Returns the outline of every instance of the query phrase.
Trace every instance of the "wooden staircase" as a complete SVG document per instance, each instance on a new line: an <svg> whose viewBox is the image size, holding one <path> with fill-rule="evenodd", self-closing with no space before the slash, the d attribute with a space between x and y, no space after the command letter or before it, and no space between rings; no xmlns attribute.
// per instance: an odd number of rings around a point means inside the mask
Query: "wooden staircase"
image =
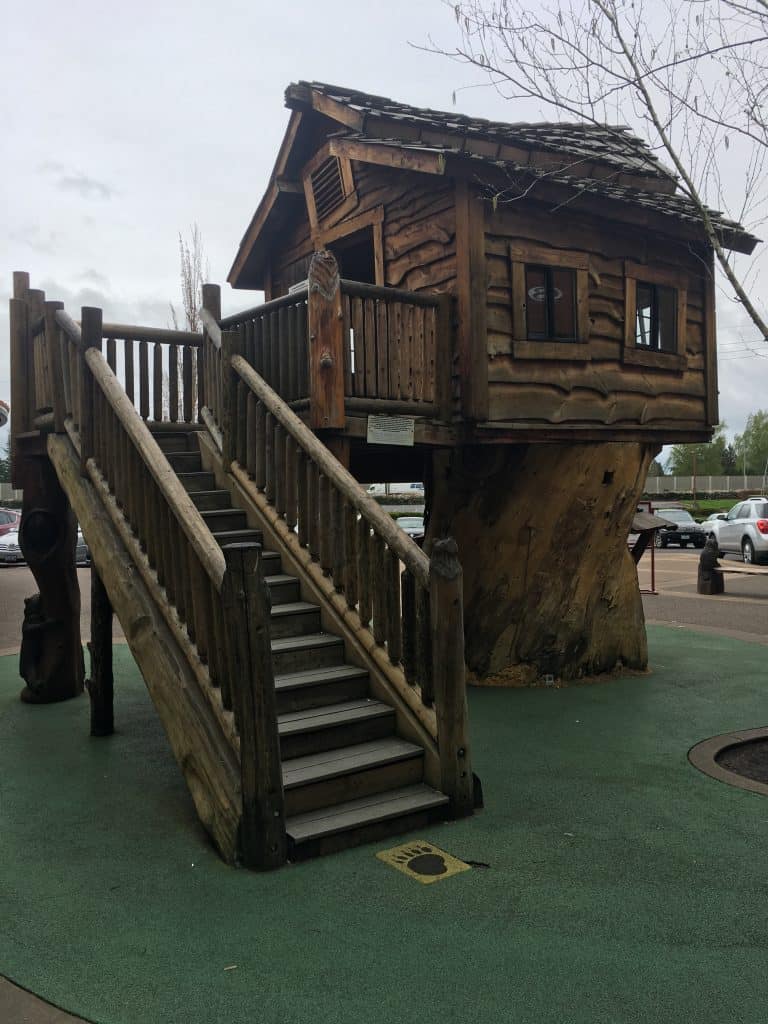
<svg viewBox="0 0 768 1024"><path fill-rule="evenodd" d="M283 572L279 552L263 550L262 560L271 601L271 647L274 667L289 860L301 860L421 827L447 814L449 798L424 782L424 748L397 736L395 708L370 696L368 670L346 662L343 638L321 630L319 605L301 599L299 578ZM214 473L204 471L195 430L157 433L154 437L219 545L262 541L262 533L248 526L246 512L234 507L230 491L216 486Z"/></svg>

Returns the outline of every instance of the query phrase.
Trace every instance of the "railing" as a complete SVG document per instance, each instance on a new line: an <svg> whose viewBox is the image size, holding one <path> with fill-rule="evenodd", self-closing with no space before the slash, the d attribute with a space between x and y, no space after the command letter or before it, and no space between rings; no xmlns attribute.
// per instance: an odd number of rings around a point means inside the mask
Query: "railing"
<svg viewBox="0 0 768 1024"><path fill-rule="evenodd" d="M302 414L307 408L309 424L315 428L344 428L347 412L391 413L438 418L447 421L451 419L451 376L453 363L450 295L431 293L414 293L339 279L337 264L330 253L315 253L307 286L292 294L222 319L218 288L205 285L203 319L207 340L204 390L207 408L206 422L221 429L225 413L222 374L221 331L231 334L232 352L241 355L289 406Z"/></svg>
<svg viewBox="0 0 768 1024"><path fill-rule="evenodd" d="M241 354L229 357L229 372L223 388L230 396L245 388L245 415L225 417L224 464L239 463L288 530L298 532L298 541L346 600L346 606L358 616L361 628L369 630L395 669L402 669L404 687L411 687L423 704L435 707L437 744L441 763L442 789L449 795L455 814L470 813L473 799L466 714L461 572L453 540L436 541L431 560L402 532L295 413L282 401ZM221 350L226 353L236 347L237 337L224 333Z"/></svg>

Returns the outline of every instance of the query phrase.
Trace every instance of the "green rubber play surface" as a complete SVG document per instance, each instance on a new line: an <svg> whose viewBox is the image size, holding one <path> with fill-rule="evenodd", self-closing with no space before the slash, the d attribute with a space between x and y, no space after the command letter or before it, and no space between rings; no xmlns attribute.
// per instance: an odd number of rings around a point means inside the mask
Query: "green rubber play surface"
<svg viewBox="0 0 768 1024"><path fill-rule="evenodd" d="M87 699L40 709L18 703L17 658L0 658L0 973L75 1014L107 1024L388 1024L509 1021L518 1024L588 1024L761 1022L768 999L766 900L768 896L768 799L718 783L689 766L687 749L709 735L768 724L765 647L658 626L649 630L653 674L564 690L471 690L474 767L483 780L487 808L472 819L422 830L415 836L474 866L435 885L422 885L378 860L376 854L408 840L402 836L263 876L224 867L197 825L189 798L127 647L116 647L116 722L120 733L109 739L89 739Z"/></svg>

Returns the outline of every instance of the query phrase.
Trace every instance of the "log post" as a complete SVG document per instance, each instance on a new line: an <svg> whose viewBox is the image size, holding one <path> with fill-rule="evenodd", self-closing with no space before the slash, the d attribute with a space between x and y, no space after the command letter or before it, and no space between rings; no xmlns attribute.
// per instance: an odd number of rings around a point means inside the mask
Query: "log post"
<svg viewBox="0 0 768 1024"><path fill-rule="evenodd" d="M244 866L258 870L277 868L286 861L285 812L270 635L270 598L263 574L260 544L233 544L223 548L226 564L222 593L222 602L227 628L227 642L230 680L236 719L239 728L242 793L242 816L240 830L240 854Z"/></svg>
<svg viewBox="0 0 768 1024"><path fill-rule="evenodd" d="M44 290L37 289L28 289L25 298L27 305L27 328L28 368L30 372L27 382L30 417L29 430L36 429L34 425L37 416L47 411L46 403L44 367L42 356L42 347L38 339L42 332L45 298Z"/></svg>
<svg viewBox="0 0 768 1024"><path fill-rule="evenodd" d="M91 348L101 348L102 336L102 310L95 307L81 307L81 329L82 347L80 353L80 371L81 385L80 392L81 404L80 415L81 471L83 476L87 478L86 464L88 459L94 456L94 384L92 375L85 358L86 352Z"/></svg>
<svg viewBox="0 0 768 1024"><path fill-rule="evenodd" d="M54 429L56 433L65 433L66 402L61 354L60 329L56 320L56 311L65 307L62 301L46 301L44 314L45 320L45 341L47 352L47 361L49 376L49 385L54 416Z"/></svg>
<svg viewBox="0 0 768 1024"><path fill-rule="evenodd" d="M313 254L308 275L309 380L310 424L311 428L343 428L345 424L344 397L344 363L345 353L342 302L338 265L332 253L325 250ZM279 339L281 345L285 339Z"/></svg>
<svg viewBox="0 0 768 1024"><path fill-rule="evenodd" d="M217 420L222 412L212 406L214 391L211 378L212 368L208 350L210 342L206 328L203 323L203 343L199 351L198 362L198 373L202 376L203 386L202 399L200 405L209 408ZM202 286L202 307L213 316L217 323L221 318L221 290L219 285L205 282Z"/></svg>
<svg viewBox="0 0 768 1024"><path fill-rule="evenodd" d="M452 814L457 818L473 813L473 781L470 756L465 676L462 572L457 555L457 544L452 538L434 540L430 560L430 597L433 665L438 741L441 769L441 789L450 798Z"/></svg>
<svg viewBox="0 0 768 1024"><path fill-rule="evenodd" d="M90 655L91 671L88 687L91 708L90 725L90 735L96 737L111 735L114 731L113 702L112 620L113 610L105 587L96 567L91 564L91 616L90 620L91 638L88 647Z"/></svg>

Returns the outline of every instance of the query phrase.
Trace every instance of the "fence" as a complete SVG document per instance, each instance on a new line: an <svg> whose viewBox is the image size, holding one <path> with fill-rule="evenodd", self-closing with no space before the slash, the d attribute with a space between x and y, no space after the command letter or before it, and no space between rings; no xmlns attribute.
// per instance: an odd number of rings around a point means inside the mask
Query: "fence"
<svg viewBox="0 0 768 1024"><path fill-rule="evenodd" d="M766 476L733 475L729 476L697 475L695 479L695 492L702 495L723 492L749 491L755 494L764 494L766 489ZM694 493L694 478L690 476L657 476L647 478L644 493L649 495L671 493Z"/></svg>

